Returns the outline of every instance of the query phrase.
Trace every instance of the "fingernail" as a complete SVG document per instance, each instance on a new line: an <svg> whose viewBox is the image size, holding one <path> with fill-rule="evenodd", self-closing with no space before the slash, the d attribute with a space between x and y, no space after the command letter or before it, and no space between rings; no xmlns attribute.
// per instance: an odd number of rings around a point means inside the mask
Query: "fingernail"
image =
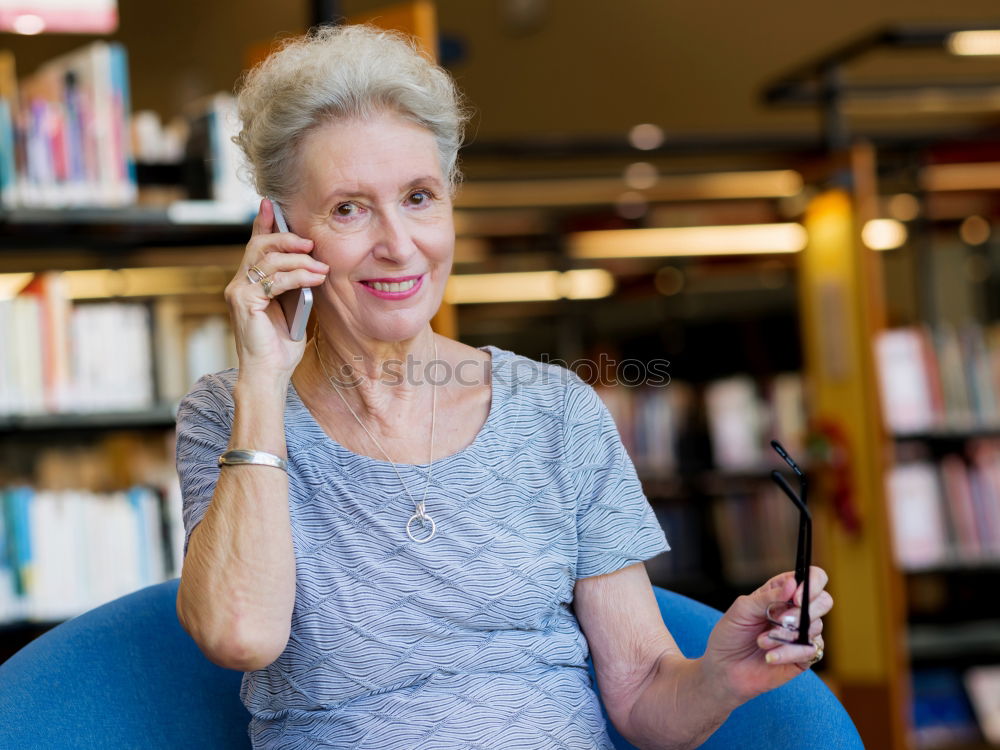
<svg viewBox="0 0 1000 750"><path fill-rule="evenodd" d="M765 659L766 663L773 664L779 661L779 655L773 651L770 651L766 654Z"/></svg>

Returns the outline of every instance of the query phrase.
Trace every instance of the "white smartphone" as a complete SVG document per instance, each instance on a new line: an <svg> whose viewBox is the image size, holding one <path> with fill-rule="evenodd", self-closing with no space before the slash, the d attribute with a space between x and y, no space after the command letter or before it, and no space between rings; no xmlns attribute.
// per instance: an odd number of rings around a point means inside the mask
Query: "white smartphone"
<svg viewBox="0 0 1000 750"><path fill-rule="evenodd" d="M290 290L281 294L276 297L283 310L291 339L295 341L301 341L304 337L313 302L312 288L305 287ZM281 233L290 231L278 203L270 198L272 204L277 225Z"/></svg>

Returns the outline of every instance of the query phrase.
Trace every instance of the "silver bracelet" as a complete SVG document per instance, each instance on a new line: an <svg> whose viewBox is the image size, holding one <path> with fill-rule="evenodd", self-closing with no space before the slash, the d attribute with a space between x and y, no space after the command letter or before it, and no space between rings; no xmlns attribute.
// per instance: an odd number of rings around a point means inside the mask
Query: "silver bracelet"
<svg viewBox="0 0 1000 750"><path fill-rule="evenodd" d="M273 454L261 451L236 449L227 451L218 458L219 465L231 465L254 464L270 466L287 471L287 461Z"/></svg>

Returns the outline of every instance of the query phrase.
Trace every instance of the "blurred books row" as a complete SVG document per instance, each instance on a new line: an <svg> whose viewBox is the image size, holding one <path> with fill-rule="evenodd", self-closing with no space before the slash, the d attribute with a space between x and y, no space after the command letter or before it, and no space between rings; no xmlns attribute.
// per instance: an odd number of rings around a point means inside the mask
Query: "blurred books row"
<svg viewBox="0 0 1000 750"><path fill-rule="evenodd" d="M959 430L1000 427L1000 324L985 326L970 324L960 328L944 325L934 328L924 326L890 329L879 334L875 347L885 425L891 433L901 435L938 430Z"/></svg>
<svg viewBox="0 0 1000 750"><path fill-rule="evenodd" d="M97 41L46 62L36 71L18 80L13 53L0 50L0 207L120 207L135 204L138 197L135 162L182 163L187 197L256 206L256 194L239 176L240 152L230 138L240 129L233 96L222 92L188 103L184 112L165 125L153 111L130 112L128 60L125 48L116 42Z"/></svg>
<svg viewBox="0 0 1000 750"><path fill-rule="evenodd" d="M63 620L132 591L179 575L178 562L183 542L179 488L164 500L159 491L146 487L135 487L124 492L102 493L69 490L41 491L25 486L13 486L0 490L0 622L31 620Z"/></svg>
<svg viewBox="0 0 1000 750"><path fill-rule="evenodd" d="M13 54L6 51L0 54L0 164L0 195L4 205L57 206L99 205L116 206L134 203L137 192L127 124L130 101L127 56L121 44L98 41L49 61L29 76L17 81Z"/></svg>
<svg viewBox="0 0 1000 750"><path fill-rule="evenodd" d="M711 455L707 463L720 470L734 472L759 472L766 467L783 465L769 445L770 440L778 439L793 456L803 456L806 431L806 417L801 376L795 373L785 373L763 380L756 380L748 375L736 375L697 387L675 380L664 386L598 386L596 390L613 416L624 444L638 472L647 475L668 475L684 469L681 446L690 435L707 431Z"/></svg>
<svg viewBox="0 0 1000 750"><path fill-rule="evenodd" d="M76 413L147 409L159 403L175 403L202 374L235 366L237 361L228 318L222 315L186 316L181 301L166 296L150 302L74 302L67 299L58 272L39 275L16 297L0 300L0 329L9 333L0 339L0 415L27 415L45 413Z"/></svg>
<svg viewBox="0 0 1000 750"><path fill-rule="evenodd" d="M953 564L970 564L1000 561L1000 440L982 439L969 442L963 455L953 453L943 456L938 461L918 460L899 463L893 467L887 478L887 491L892 525L894 554L901 567L911 570Z"/></svg>
<svg viewBox="0 0 1000 750"><path fill-rule="evenodd" d="M988 743L992 746L1000 745L1000 665L984 665L963 670L955 668L928 668L914 670L912 674L912 715L916 744L922 750L932 750L936 748L952 748L967 743Z"/></svg>

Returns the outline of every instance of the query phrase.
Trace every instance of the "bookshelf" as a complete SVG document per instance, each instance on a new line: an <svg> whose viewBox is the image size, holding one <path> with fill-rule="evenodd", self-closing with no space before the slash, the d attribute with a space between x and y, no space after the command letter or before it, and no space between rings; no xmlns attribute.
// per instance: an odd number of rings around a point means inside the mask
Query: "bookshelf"
<svg viewBox="0 0 1000 750"><path fill-rule="evenodd" d="M492 343L536 358L544 351L569 361L605 350L642 360L669 353L672 375L690 386L689 421L661 451L635 455L649 496L675 550L649 567L654 581L721 608L774 573L793 567L795 534L784 499L776 498L767 473L771 467L761 460L765 422L758 422L756 432L739 436L735 448L713 440L713 422L732 421L733 409L751 408L757 413L774 376L800 372L803 363L796 321L796 261L769 257L701 261L609 261L601 265L614 274L619 291L604 300L562 300L546 303L469 306L456 312L458 334L468 344ZM211 248L212 263L234 269L249 231L249 224L227 213L229 203L186 202L180 205L67 208L9 208L0 213L0 272L130 269L157 265L149 259L155 249L160 265L188 266L205 262L205 248ZM731 221L727 208L746 220L763 222L796 218L774 200L693 201L674 186L671 197L651 202L649 215L623 219L604 201L548 206L536 226L516 233L495 231L504 219L465 230L491 247L485 259L462 268L493 271L574 267L565 252L566 236L574 230L672 224L671 201L706 223ZM112 412L11 415L0 417L0 445L19 447L7 455L36 458L46 449L71 450L75 443L92 442L98 432L119 443L149 438L169 443L176 388L168 399L156 374L145 407ZM0 626L0 643L30 637L59 621L43 614L37 621L23 619ZM181 508L174 484L162 475L153 478L160 488L167 542L179 527L165 512ZM196 299L204 308L212 292L209 285L184 298L185 309ZM145 170L139 165L137 181L168 178L169 170ZM668 455L673 463L656 466L646 459ZM740 547L736 537L752 536L758 544ZM130 301L155 307L152 298L138 295ZM708 407L718 393L725 395L722 406ZM800 457L794 438L781 438ZM622 420L621 431L627 440L632 428ZM817 543L816 561L822 565L824 554ZM222 213L222 220L209 222L206 217ZM663 286L664 275L674 286Z"/></svg>

